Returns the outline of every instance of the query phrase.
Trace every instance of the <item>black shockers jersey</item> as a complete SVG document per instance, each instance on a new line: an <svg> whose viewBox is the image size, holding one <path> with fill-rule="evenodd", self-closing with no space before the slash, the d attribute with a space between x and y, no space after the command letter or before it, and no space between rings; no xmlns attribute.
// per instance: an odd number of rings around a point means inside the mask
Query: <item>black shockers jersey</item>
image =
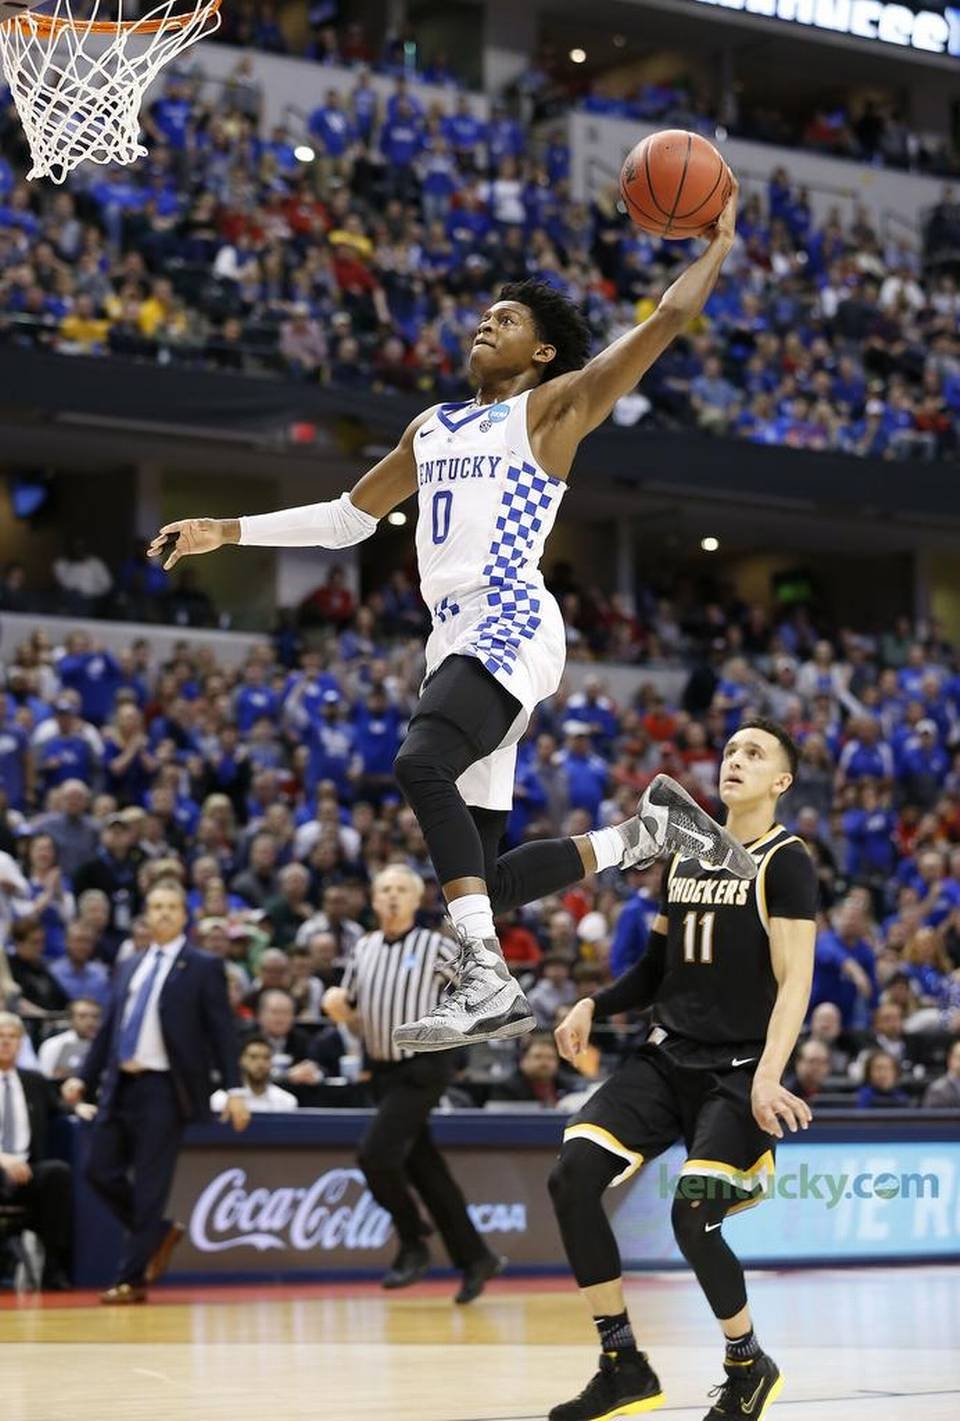
<svg viewBox="0 0 960 1421"><path fill-rule="evenodd" d="M762 1046L778 989L770 961L769 924L771 917L815 920L818 900L816 871L802 841L778 824L748 847L759 867L755 880L743 880L704 866L697 859L674 859L664 880L661 912L669 920L664 975L654 1005L654 1020L669 1033L706 1046Z"/></svg>

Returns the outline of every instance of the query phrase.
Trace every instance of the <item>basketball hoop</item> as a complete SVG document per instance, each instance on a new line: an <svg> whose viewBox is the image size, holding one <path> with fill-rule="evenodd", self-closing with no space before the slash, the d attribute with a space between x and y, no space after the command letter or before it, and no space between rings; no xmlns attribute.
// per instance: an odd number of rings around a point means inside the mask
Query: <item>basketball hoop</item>
<svg viewBox="0 0 960 1421"><path fill-rule="evenodd" d="M164 0L141 18L123 20L124 0L94 0L91 14L75 19L70 0L57 0L49 14L27 10L0 24L0 60L29 144L33 162L27 178L47 177L59 184L80 162L131 164L148 153L140 139L140 112L144 93L162 68L201 37L212 34L219 26L221 0ZM112 19L97 18L106 7L117 12Z"/></svg>

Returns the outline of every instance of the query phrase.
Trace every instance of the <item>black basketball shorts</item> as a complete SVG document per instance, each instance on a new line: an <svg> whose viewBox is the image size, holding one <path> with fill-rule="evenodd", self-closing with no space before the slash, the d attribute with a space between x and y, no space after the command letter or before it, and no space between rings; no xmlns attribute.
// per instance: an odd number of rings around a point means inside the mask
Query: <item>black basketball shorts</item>
<svg viewBox="0 0 960 1421"><path fill-rule="evenodd" d="M683 1141L688 1155L680 1171L681 1178L697 1176L717 1181L718 1197L730 1198L730 1213L761 1202L771 1189L774 1172L774 1142L756 1122L751 1109L752 1079L760 1048L709 1050L712 1065L694 1064L659 1045L647 1043L639 1047L592 1096L564 1130L564 1142L584 1138L622 1158L625 1167L611 1183L619 1185L678 1141ZM730 1064L743 1059L743 1066Z"/></svg>

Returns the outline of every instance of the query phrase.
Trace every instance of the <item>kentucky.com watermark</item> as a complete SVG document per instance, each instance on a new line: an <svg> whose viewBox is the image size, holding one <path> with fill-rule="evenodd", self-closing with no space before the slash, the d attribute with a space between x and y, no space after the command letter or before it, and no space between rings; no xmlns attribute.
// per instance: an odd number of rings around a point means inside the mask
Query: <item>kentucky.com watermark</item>
<svg viewBox="0 0 960 1421"><path fill-rule="evenodd" d="M900 1199L940 1199L940 1180L936 1174L882 1172L840 1173L813 1170L805 1162L796 1170L778 1171L751 1190L738 1188L728 1180L713 1176L672 1172L666 1164L660 1164L659 1191L662 1198L673 1199L676 1195L692 1201L729 1200L734 1203L747 1202L776 1197L788 1201L813 1200L822 1202L827 1209L835 1209L843 1200L874 1199L889 1201Z"/></svg>

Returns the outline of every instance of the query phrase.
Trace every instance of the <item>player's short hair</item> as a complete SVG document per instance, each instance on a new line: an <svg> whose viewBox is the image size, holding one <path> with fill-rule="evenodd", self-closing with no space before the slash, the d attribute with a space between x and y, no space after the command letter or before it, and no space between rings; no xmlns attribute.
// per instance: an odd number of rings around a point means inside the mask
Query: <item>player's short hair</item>
<svg viewBox="0 0 960 1421"><path fill-rule="evenodd" d="M786 756L791 776L796 779L799 761L799 750L795 741L783 725L776 721L766 717L756 716L744 721L737 727L738 731L754 728L761 730L771 735L779 742Z"/></svg>
<svg viewBox="0 0 960 1421"><path fill-rule="evenodd" d="M591 333L587 322L575 304L545 282L529 279L521 282L505 284L496 298L501 301L512 301L525 306L531 311L539 340L556 347L556 356L543 369L541 383L581 368L586 364L590 352Z"/></svg>

